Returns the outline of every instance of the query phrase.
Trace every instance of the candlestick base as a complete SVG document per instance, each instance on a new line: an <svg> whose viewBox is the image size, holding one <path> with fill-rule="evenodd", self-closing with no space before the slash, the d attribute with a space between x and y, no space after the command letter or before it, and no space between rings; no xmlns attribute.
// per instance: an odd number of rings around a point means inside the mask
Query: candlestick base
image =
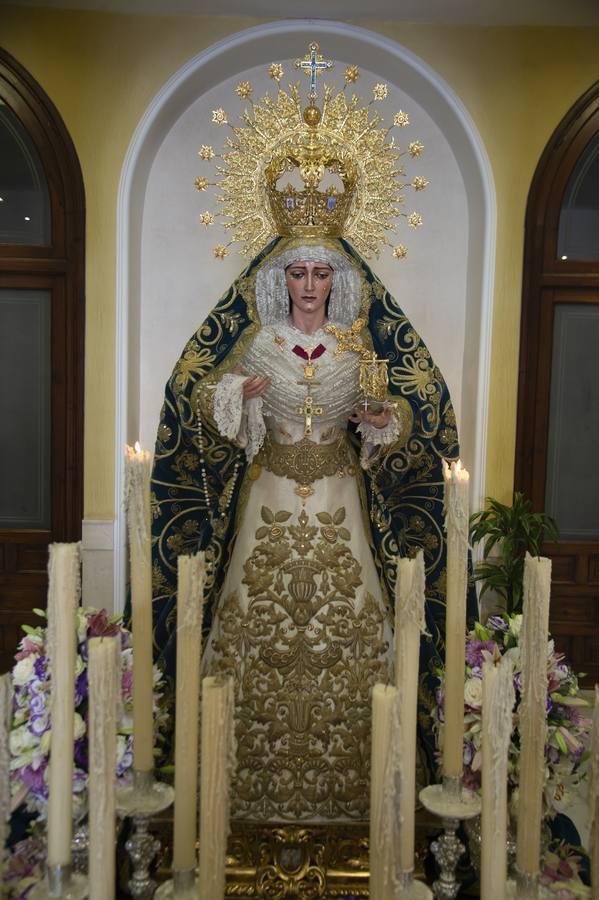
<svg viewBox="0 0 599 900"><path fill-rule="evenodd" d="M445 778L442 785L429 785L420 792L420 800L427 810L442 819L444 832L431 845L431 849L440 869L440 877L433 885L434 896L440 900L454 900L458 894L461 885L456 878L457 863L465 851L465 846L459 839L456 834L460 821L472 818L478 815L481 809L481 801L477 794L464 787L459 778Z"/></svg>
<svg viewBox="0 0 599 900"><path fill-rule="evenodd" d="M156 883L150 876L150 867L161 846L160 841L149 833L149 818L165 810L173 803L174 791L171 786L154 780L153 772L135 770L133 784L117 791L116 806L118 815L132 817L133 833L126 842L125 847L131 860L132 872L128 885L130 896L139 900L150 900L154 895Z"/></svg>
<svg viewBox="0 0 599 900"><path fill-rule="evenodd" d="M85 900L88 896L88 878L80 873L73 872L71 866L48 866L46 876L43 880L33 887L29 895L30 900L45 900L49 898L53 900Z"/></svg>
<svg viewBox="0 0 599 900"><path fill-rule="evenodd" d="M175 870L173 873L173 879L164 883L159 887L154 895L154 900L197 900L199 889L199 883L194 869L187 870Z"/></svg>
<svg viewBox="0 0 599 900"><path fill-rule="evenodd" d="M460 783L457 790L453 780L446 779L443 784L430 785L422 789L419 796L422 803L428 811L441 818L447 818L463 820L473 818L481 813L481 801L479 796L474 792L464 787Z"/></svg>
<svg viewBox="0 0 599 900"><path fill-rule="evenodd" d="M433 894L426 884L414 878L413 870L405 870L400 872L399 883L394 893L398 900L427 900L431 900Z"/></svg>
<svg viewBox="0 0 599 900"><path fill-rule="evenodd" d="M539 877L538 873L533 874L527 873L520 873L516 867L514 878L507 881L506 890L506 900L548 900L548 898L555 897L555 894L539 882Z"/></svg>
<svg viewBox="0 0 599 900"><path fill-rule="evenodd" d="M134 773L133 783L123 788L119 788L116 793L116 810L121 817L151 817L168 808L174 800L174 789L170 785L154 780L152 771L136 771Z"/></svg>

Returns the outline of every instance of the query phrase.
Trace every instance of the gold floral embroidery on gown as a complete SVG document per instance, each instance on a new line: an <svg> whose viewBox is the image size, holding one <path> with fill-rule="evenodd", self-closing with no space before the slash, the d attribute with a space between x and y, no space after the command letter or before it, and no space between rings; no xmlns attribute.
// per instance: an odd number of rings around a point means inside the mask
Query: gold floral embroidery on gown
<svg viewBox="0 0 599 900"><path fill-rule="evenodd" d="M237 770L233 786L232 809L234 817L264 821L364 820L368 815L369 792L371 693L374 683L390 679L391 629L365 530L356 477L342 473L317 479L312 495L298 494L294 480L263 468L251 485L209 643L209 670L232 673L236 684ZM298 436L297 398L279 395L274 402L289 405L284 425L289 440ZM327 419L326 406L315 436L338 441L346 418ZM331 353L319 372L321 384L336 377ZM358 389L351 379L344 385L348 412ZM276 365L290 365L281 353L274 357ZM265 402L265 420L270 433L268 407ZM278 418L277 437L283 432ZM352 377L357 383L357 367Z"/></svg>

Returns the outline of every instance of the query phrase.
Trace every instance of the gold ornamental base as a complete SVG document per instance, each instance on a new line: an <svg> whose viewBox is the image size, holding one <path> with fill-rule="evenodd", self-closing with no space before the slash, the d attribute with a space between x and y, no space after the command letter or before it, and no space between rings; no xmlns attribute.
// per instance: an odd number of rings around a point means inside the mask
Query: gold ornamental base
<svg viewBox="0 0 599 900"><path fill-rule="evenodd" d="M347 897L360 898L369 896L369 829L367 823L327 824L268 824L232 821L228 844L225 900L249 898L267 898L271 900L322 900ZM161 839L162 849L157 878L161 882L173 876L170 867L172 856L172 820L162 817L154 822L154 830ZM428 814L417 816L416 839L415 878L424 882L423 863L427 853L431 830Z"/></svg>
<svg viewBox="0 0 599 900"><path fill-rule="evenodd" d="M254 825L249 823L233 824L227 863L227 885L226 898L280 898L305 897L314 900L347 896L368 897L368 833L366 825Z"/></svg>

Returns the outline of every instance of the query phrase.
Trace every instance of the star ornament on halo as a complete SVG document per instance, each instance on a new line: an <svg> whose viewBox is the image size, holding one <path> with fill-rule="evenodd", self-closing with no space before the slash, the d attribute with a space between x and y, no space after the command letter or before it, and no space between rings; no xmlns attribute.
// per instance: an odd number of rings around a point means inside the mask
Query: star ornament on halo
<svg viewBox="0 0 599 900"><path fill-rule="evenodd" d="M206 145L202 145L198 153L199 157L204 161L208 161L213 159L215 155L214 149L210 146Z"/></svg>
<svg viewBox="0 0 599 900"><path fill-rule="evenodd" d="M279 63L272 63L269 68L268 73L271 78L276 81L279 82L283 76L284 72L283 66Z"/></svg>
<svg viewBox="0 0 599 900"><path fill-rule="evenodd" d="M238 96L242 99L249 99L253 91L251 84L247 81L243 81L238 84L236 88L236 92Z"/></svg>
<svg viewBox="0 0 599 900"><path fill-rule="evenodd" d="M208 211L206 211L200 215L199 219L201 224L207 227L213 224L215 216Z"/></svg>
<svg viewBox="0 0 599 900"><path fill-rule="evenodd" d="M360 75L360 71L357 65L349 65L345 68L344 75L344 79L345 83L349 84L353 84L359 79Z"/></svg>
<svg viewBox="0 0 599 900"><path fill-rule="evenodd" d="M401 110L396 113L394 117L393 122L396 127L405 127L410 124L409 120L409 116L403 111Z"/></svg>
<svg viewBox="0 0 599 900"><path fill-rule="evenodd" d="M422 217L418 212L413 212L407 216L407 222L409 227L416 229L422 225Z"/></svg>
<svg viewBox="0 0 599 900"><path fill-rule="evenodd" d="M386 99L388 95L388 88L387 84L383 83L375 84L372 90L373 95L373 99L377 101L381 101Z"/></svg>
<svg viewBox="0 0 599 900"><path fill-rule="evenodd" d="M429 182L427 179L421 176L415 176L412 182L412 186L414 190L418 192L424 190L428 186Z"/></svg>
<svg viewBox="0 0 599 900"><path fill-rule="evenodd" d="M216 109L212 111L212 123L219 125L224 125L228 123L228 119L227 114L222 107Z"/></svg>
<svg viewBox="0 0 599 900"><path fill-rule="evenodd" d="M228 253L227 247L223 245L218 245L213 248L213 253L215 258L220 260L224 260Z"/></svg>

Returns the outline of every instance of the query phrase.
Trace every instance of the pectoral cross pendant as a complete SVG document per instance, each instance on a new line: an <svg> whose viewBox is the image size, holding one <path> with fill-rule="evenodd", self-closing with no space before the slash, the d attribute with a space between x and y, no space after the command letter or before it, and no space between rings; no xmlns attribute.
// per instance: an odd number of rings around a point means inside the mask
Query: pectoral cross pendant
<svg viewBox="0 0 599 900"><path fill-rule="evenodd" d="M303 406L296 407L297 414L305 416L305 421L304 436L312 435L312 417L322 415L323 411L323 407L315 403L313 397L308 394L305 398Z"/></svg>

